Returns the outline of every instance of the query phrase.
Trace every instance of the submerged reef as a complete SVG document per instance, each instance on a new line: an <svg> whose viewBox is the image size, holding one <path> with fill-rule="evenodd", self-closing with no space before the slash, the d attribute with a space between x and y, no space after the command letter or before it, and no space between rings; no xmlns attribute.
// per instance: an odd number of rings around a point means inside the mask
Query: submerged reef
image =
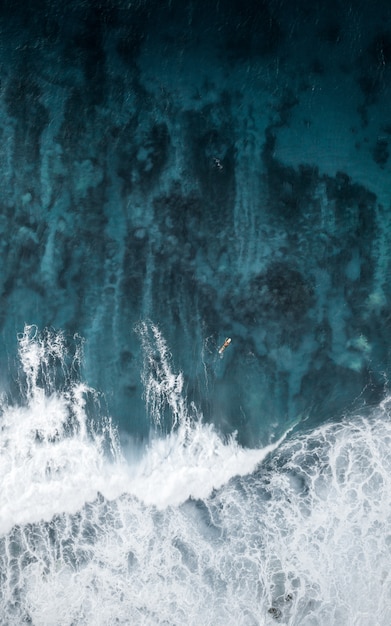
<svg viewBox="0 0 391 626"><path fill-rule="evenodd" d="M4 55L1 71L0 111L2 207L1 338L0 361L5 365L24 322L56 327L85 336L86 367L91 384L105 393L108 408L124 429L143 437L148 434L140 377L140 348L135 326L140 319L152 318L162 329L186 381L188 394L202 409L205 417L229 433L240 424L240 438L249 444L270 438L270 423L281 429L298 416L318 421L332 408L338 412L381 397L389 370L389 205L384 182L389 173L389 122L381 101L388 92L389 36L367 26L366 47L358 46L347 25L347 12L340 6L333 19L318 14L316 31L311 31L311 9L292 18L290 5L278 7L269 2L243 7L234 2L220 11L202 2L192 13L178 2L131 4L117 1L105 6L74 2L67 8L45 2L27 17L11 7L0 12ZM309 47L312 37L321 37L311 60L301 46L303 30L288 29L291 23L303 25ZM334 162L321 146L330 133L342 144ZM357 88L354 98L339 96L347 79ZM233 343L221 359L216 350L228 334ZM383 62L373 86L366 78ZM341 50L347 51L342 65Z"/></svg>

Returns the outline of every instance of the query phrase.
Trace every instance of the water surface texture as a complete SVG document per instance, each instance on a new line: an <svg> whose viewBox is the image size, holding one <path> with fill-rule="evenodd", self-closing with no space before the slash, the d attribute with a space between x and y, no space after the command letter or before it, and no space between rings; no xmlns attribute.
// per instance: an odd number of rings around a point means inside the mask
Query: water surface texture
<svg viewBox="0 0 391 626"><path fill-rule="evenodd" d="M386 2L232 1L27 0L23 3L7 0L0 6L0 265L0 624L7 626L205 625L384 626L391 621L391 419L389 402L391 271L391 6Z"/></svg>

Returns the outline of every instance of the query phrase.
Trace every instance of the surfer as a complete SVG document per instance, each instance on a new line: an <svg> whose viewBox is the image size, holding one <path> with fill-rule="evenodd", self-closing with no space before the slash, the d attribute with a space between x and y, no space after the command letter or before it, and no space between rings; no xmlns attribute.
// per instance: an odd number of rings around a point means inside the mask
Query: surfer
<svg viewBox="0 0 391 626"><path fill-rule="evenodd" d="M219 348L218 352L221 356L222 355L224 351L228 346L231 342L231 338L227 337L224 342L223 345Z"/></svg>

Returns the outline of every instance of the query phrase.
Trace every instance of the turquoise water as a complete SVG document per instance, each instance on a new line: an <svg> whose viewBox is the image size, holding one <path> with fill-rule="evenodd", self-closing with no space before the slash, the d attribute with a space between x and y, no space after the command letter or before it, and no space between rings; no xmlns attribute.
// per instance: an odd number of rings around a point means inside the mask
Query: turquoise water
<svg viewBox="0 0 391 626"><path fill-rule="evenodd" d="M68 2L62 5L45 1L23 4L5 3L0 10L1 241L0 398L0 623L7 625L206 624L387 624L390 618L390 494L389 336L390 212L389 111L391 46L390 9L380 2L367 8L361 3L257 2Z"/></svg>

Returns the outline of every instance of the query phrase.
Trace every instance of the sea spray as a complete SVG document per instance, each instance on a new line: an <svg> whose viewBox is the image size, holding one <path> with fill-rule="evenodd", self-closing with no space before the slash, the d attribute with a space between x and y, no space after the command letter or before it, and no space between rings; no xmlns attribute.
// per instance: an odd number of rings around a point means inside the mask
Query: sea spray
<svg viewBox="0 0 391 626"><path fill-rule="evenodd" d="M186 404L183 394L183 376L181 372L175 374L171 365L171 354L159 328L151 322L143 321L137 325L136 329L141 341L144 360L142 377L145 396L146 407L151 424L158 429L163 429L163 416L168 408L170 415L169 430L180 425L184 427L189 425L189 408ZM191 409L195 409L193 404Z"/></svg>
<svg viewBox="0 0 391 626"><path fill-rule="evenodd" d="M15 524L47 520L60 511L74 512L87 501L95 498L98 491L105 491L116 483L121 483L120 493L126 484L120 470L123 465L119 448L117 433L110 420L103 415L99 423L90 419L87 409L87 398L94 395L94 391L81 381L74 365L80 356L78 346L71 356L70 368L64 334L51 331L38 332L35 327L27 326L19 336L19 356L24 376L20 376L21 394L25 401L11 404L4 400L1 409L0 472L2 483L0 491L0 532L6 532Z"/></svg>

